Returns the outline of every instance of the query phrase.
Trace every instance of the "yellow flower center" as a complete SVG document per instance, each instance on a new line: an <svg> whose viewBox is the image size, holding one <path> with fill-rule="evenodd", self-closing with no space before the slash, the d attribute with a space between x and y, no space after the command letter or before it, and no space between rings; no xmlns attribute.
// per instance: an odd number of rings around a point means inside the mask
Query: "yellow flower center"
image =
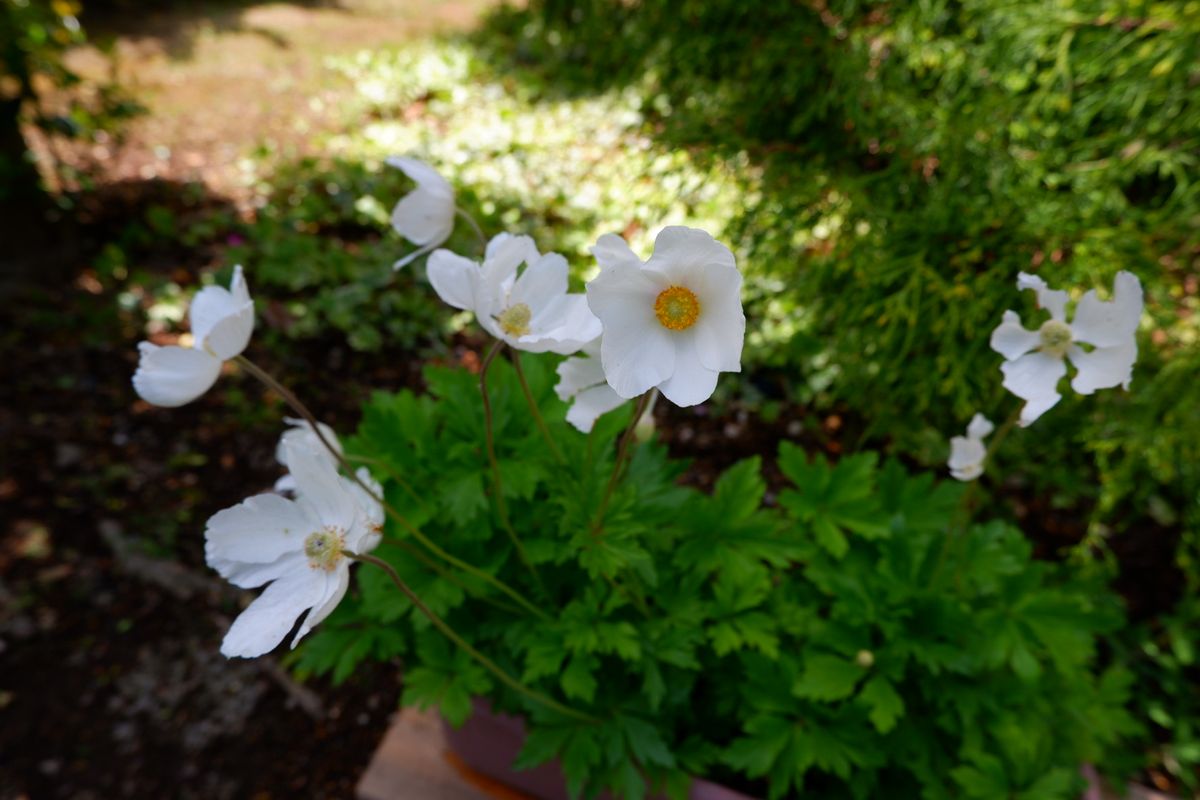
<svg viewBox="0 0 1200 800"><path fill-rule="evenodd" d="M514 336L521 336L530 333L529 325L532 317L531 310L527 304L519 303L506 309L498 315L497 320L505 333Z"/></svg>
<svg viewBox="0 0 1200 800"><path fill-rule="evenodd" d="M671 330L680 331L690 328L698 318L700 311L700 304L696 295L689 289L679 286L670 286L657 296L654 307L656 317L663 326Z"/></svg>
<svg viewBox="0 0 1200 800"><path fill-rule="evenodd" d="M344 533L337 528L326 528L325 530L310 534L304 541L304 552L309 561L310 567L314 569L334 570L342 558L345 544Z"/></svg>
<svg viewBox="0 0 1200 800"><path fill-rule="evenodd" d="M1055 320L1048 320L1040 327L1039 331L1041 342L1041 350L1050 355L1062 358L1071 346L1073 337L1070 327L1065 323Z"/></svg>

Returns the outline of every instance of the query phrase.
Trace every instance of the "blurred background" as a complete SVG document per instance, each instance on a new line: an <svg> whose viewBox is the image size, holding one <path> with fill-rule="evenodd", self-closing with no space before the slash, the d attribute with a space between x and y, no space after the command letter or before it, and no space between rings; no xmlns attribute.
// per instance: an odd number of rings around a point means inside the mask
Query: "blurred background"
<svg viewBox="0 0 1200 800"><path fill-rule="evenodd" d="M1200 2L990 1L897 3L826 0L534 0L519 7L490 0L355 0L273 3L227 0L0 0L0 797L348 797L398 702L397 672L383 665L316 678L279 657L227 663L216 646L244 599L203 566L202 529L208 515L274 483L282 406L245 380L229 381L188 408L166 411L139 402L130 386L138 340L174 341L192 293L243 263L259 308L252 358L273 368L337 429L349 432L369 391L419 385L422 362L473 362L478 342L429 290L421 263L395 274L390 265L411 248L390 230L388 214L410 184L382 158L411 152L440 169L487 231L519 230L567 256L578 279L593 269L587 248L601 232L620 232L642 253L664 224L701 226L732 246L746 275L746 369L699 409L658 409L659 430L674 454L695 459L684 480L706 487L720 468L790 437L827 456L868 448L940 471L948 443L977 409L1002 420L1010 406L988 338L1003 310L1031 308L1014 286L1018 271L1036 272L1057 287L1110 287L1117 270L1132 270L1146 286L1147 306L1132 390L1067 397L1028 434L1011 437L987 494L988 513L1016 520L1045 559L1093 558L1107 564L1127 605L1128 624L1106 653L1140 676L1133 711L1144 729L1118 767L1179 796L1200 796L1199 600L1200 562ZM470 230L458 230L449 246L472 247Z"/></svg>

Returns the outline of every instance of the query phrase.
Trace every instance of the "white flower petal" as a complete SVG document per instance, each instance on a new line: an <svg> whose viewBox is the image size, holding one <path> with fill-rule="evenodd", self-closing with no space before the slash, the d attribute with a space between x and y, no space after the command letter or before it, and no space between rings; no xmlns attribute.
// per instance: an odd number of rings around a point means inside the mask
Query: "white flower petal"
<svg viewBox="0 0 1200 800"><path fill-rule="evenodd" d="M417 245L424 246L440 244L448 239L454 227L454 207L453 198L430 191L423 187L419 187L405 196L394 207L391 217L391 225L401 236Z"/></svg>
<svg viewBox="0 0 1200 800"><path fill-rule="evenodd" d="M268 582L300 569L309 569L306 557L302 552L289 552L282 555L274 561L265 563L258 563L234 561L215 556L208 559L209 566L232 584L241 588L250 589L259 587Z"/></svg>
<svg viewBox="0 0 1200 800"><path fill-rule="evenodd" d="M347 492L332 460L325 456L324 448L319 452L298 442L285 444L288 468L296 479L298 501L326 526L338 529L344 534L349 532L355 520L358 506L353 495Z"/></svg>
<svg viewBox="0 0 1200 800"><path fill-rule="evenodd" d="M962 481L972 480L980 476L983 470L982 465L987 452L984 445L977 439L956 436L951 438L951 453L947 463L953 477Z"/></svg>
<svg viewBox="0 0 1200 800"><path fill-rule="evenodd" d="M199 350L174 346L160 347L148 342L141 342L139 346L140 356L139 365L132 379L134 388L140 397L151 404L164 407L178 407L198 398L214 384L221 370L222 361L209 353Z"/></svg>
<svg viewBox="0 0 1200 800"><path fill-rule="evenodd" d="M565 401L585 390L600 385L607 385L602 365L599 356L593 356L568 358L559 364L556 371L560 379L554 388L557 395L561 400Z"/></svg>
<svg viewBox="0 0 1200 800"><path fill-rule="evenodd" d="M740 296L742 277L738 270L715 262L696 267L688 279L688 285L696 294L700 304L700 313L694 327L695 344L701 363L711 371L741 372L740 360L744 341L746 323Z"/></svg>
<svg viewBox="0 0 1200 800"><path fill-rule="evenodd" d="M524 303L529 307L534 315L532 322L537 323L539 314L556 300L566 294L568 287L568 265L566 259L558 253L547 253L531 263L526 268L516 280L509 295L508 306Z"/></svg>
<svg viewBox="0 0 1200 800"><path fill-rule="evenodd" d="M712 264L736 271L736 261L731 251L704 230L680 226L668 226L659 233L655 241L653 254L645 265L645 269L662 274L671 284L688 285L683 281L698 268Z"/></svg>
<svg viewBox="0 0 1200 800"><path fill-rule="evenodd" d="M274 582L238 616L224 638L221 647L222 654L228 657L257 657L274 649L290 631L300 614L322 600L326 595L327 574L322 570L305 569L290 572Z"/></svg>
<svg viewBox="0 0 1200 800"><path fill-rule="evenodd" d="M436 246L443 243L439 241L425 245L399 259L393 263L393 270L397 271L401 269L418 258L435 249Z"/></svg>
<svg viewBox="0 0 1200 800"><path fill-rule="evenodd" d="M392 226L404 237L415 244L424 246L440 244L448 238L453 229L455 209L453 188L438 172L426 163L411 157L393 156L385 160L388 165L399 169L417 183L417 188L399 201L392 213Z"/></svg>
<svg viewBox="0 0 1200 800"><path fill-rule="evenodd" d="M1109 347L1098 347L1087 353L1077 346L1068 351L1068 356L1077 369L1077 373L1071 383L1072 389L1081 394L1092 394L1095 390L1110 388L1120 385L1127 390L1132 380L1132 370L1137 357L1137 346L1135 341L1123 346Z"/></svg>
<svg viewBox="0 0 1200 800"><path fill-rule="evenodd" d="M1027 402L1021 413L1020 424L1024 427L1032 423L1043 413L1057 403L1061 396L1057 391L1057 384L1066 373L1066 365L1062 359L1039 352L1028 353L1013 361L1006 361L1000 366L1004 376L1003 386Z"/></svg>
<svg viewBox="0 0 1200 800"><path fill-rule="evenodd" d="M1021 324L1018 315L1014 312L1010 310L1004 312L1002 322L992 333L990 343L991 348L1009 360L1014 360L1036 348L1040 340L1039 333L1025 329Z"/></svg>
<svg viewBox="0 0 1200 800"><path fill-rule="evenodd" d="M602 270L615 266L631 266L640 268L642 263L622 237L613 233L601 235L596 242L590 249Z"/></svg>
<svg viewBox="0 0 1200 800"><path fill-rule="evenodd" d="M285 417L284 421L289 427L281 436L276 448L276 459L282 466L287 467L287 459L286 447L289 442L296 443L301 443L315 451L328 451L307 421L299 418ZM338 437L331 427L323 423L318 422L318 427L327 442L340 454L344 452Z"/></svg>
<svg viewBox="0 0 1200 800"><path fill-rule="evenodd" d="M215 568L214 560L259 564L274 562L283 555L302 551L305 537L323 528L321 521L308 514L298 502L273 494L263 494L253 496L234 506L220 511L208 520L205 532L205 559ZM218 570L225 577L229 577L226 573Z"/></svg>
<svg viewBox="0 0 1200 800"><path fill-rule="evenodd" d="M1053 319L1059 321L1065 321L1065 308L1069 298L1068 293L1063 290L1051 290L1043 279L1038 276L1022 272L1018 276L1017 285L1019 290L1031 290L1036 291L1038 306L1049 311Z"/></svg>
<svg viewBox="0 0 1200 800"><path fill-rule="evenodd" d="M986 437L992 433L994 429L994 424L982 414L976 412L973 416L967 427L967 437L980 440Z"/></svg>
<svg viewBox="0 0 1200 800"><path fill-rule="evenodd" d="M322 596L307 614L292 640L291 649L295 648L300 640L318 624L330 615L344 597L349 586L349 571L348 564L342 563L332 573L322 572L325 576Z"/></svg>
<svg viewBox="0 0 1200 800"><path fill-rule="evenodd" d="M587 287L587 298L590 309L602 323L604 334L601 345L601 360L608 382L620 396L631 399L667 379L675 371L675 342L655 316L653 306L661 287L639 267L614 267L602 272Z"/></svg>
<svg viewBox="0 0 1200 800"><path fill-rule="evenodd" d="M531 334L514 339L505 337L514 347L532 352L551 352L562 355L568 355L578 352L582 347L600 336L602 329L599 319L591 312L585 296L580 294L561 295L534 319L535 329Z"/></svg>
<svg viewBox="0 0 1200 800"><path fill-rule="evenodd" d="M1138 278L1131 273L1124 271L1117 274L1114 284L1113 300L1109 302L1100 301L1094 289L1089 291L1079 300L1071 327L1075 341L1082 341L1098 348L1125 347L1134 342L1136 331L1142 314L1144 301L1143 290Z"/></svg>
<svg viewBox="0 0 1200 800"><path fill-rule="evenodd" d="M381 533L385 518L385 510L379 498L383 497L382 485L374 479L366 467L360 467L354 474L367 488L348 478L343 478L346 490L353 496L358 508L358 516L353 527L346 537L346 547L355 553L367 553L374 549L381 539Z"/></svg>
<svg viewBox="0 0 1200 800"><path fill-rule="evenodd" d="M242 267L237 264L231 283L231 290L216 286L205 287L195 296L189 310L192 332L197 348L207 350L222 360L227 360L241 353L247 345L254 326L254 307L250 298Z"/></svg>
<svg viewBox="0 0 1200 800"><path fill-rule="evenodd" d="M435 291L442 300L453 307L464 310L475 310L477 290L480 279L480 268L477 263L444 249L438 249L432 253L427 263L427 276Z"/></svg>
<svg viewBox="0 0 1200 800"><path fill-rule="evenodd" d="M585 433L590 432L597 418L602 415L618 407L627 400L621 398L606 382L583 390L574 395L574 400L571 405L566 416L566 420L579 430Z"/></svg>
<svg viewBox="0 0 1200 800"><path fill-rule="evenodd" d="M676 405L683 407L696 405L710 398L717 385L719 371L707 368L702 362L697 351L696 338L688 332L672 337L676 344L675 368L672 376L657 386L664 397Z"/></svg>

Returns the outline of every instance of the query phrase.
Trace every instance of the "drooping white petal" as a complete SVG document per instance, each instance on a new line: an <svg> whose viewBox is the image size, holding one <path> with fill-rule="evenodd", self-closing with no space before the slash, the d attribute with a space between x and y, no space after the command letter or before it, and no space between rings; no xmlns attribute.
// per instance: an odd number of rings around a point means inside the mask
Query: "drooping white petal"
<svg viewBox="0 0 1200 800"><path fill-rule="evenodd" d="M983 462L986 455L986 450L983 444L978 439L956 436L951 438L951 452L948 462L948 466L953 477L961 481L968 481L979 477L983 471Z"/></svg>
<svg viewBox="0 0 1200 800"><path fill-rule="evenodd" d="M1020 290L1032 290L1036 292L1039 307L1048 310L1054 320L1065 321L1065 308L1069 298L1068 292L1061 290L1051 290L1043 279L1038 276L1022 272L1018 276L1017 285Z"/></svg>
<svg viewBox="0 0 1200 800"><path fill-rule="evenodd" d="M220 372L222 360L204 351L176 346L160 347L148 342L141 342L139 346L140 356L139 365L132 379L133 385L138 395L151 404L164 407L178 407L198 398L214 384Z"/></svg>
<svg viewBox="0 0 1200 800"><path fill-rule="evenodd" d="M1134 342L1136 331L1142 315L1144 300L1142 287L1137 277L1125 270L1116 275L1112 300L1108 302L1101 301L1094 290L1089 290L1078 302L1071 326L1075 341L1081 341L1099 348L1125 347Z"/></svg>
<svg viewBox="0 0 1200 800"><path fill-rule="evenodd" d="M1071 383L1072 389L1081 394L1090 394L1099 389L1112 388L1119 385L1128 390L1132 377L1132 370L1137 357L1137 346L1135 340L1123 346L1107 347L1098 347L1088 352L1074 345L1068 352L1068 356L1078 371Z"/></svg>
<svg viewBox="0 0 1200 800"><path fill-rule="evenodd" d="M345 596L349 583L349 569L347 564L342 563L331 573L321 571L325 579L322 595L305 617L292 640L291 649L295 648L300 640L331 613Z"/></svg>
<svg viewBox="0 0 1200 800"><path fill-rule="evenodd" d="M429 258L427 264L427 276L435 291L444 302L456 308L464 310L475 310L477 305L477 289L480 279L480 266L475 262L444 249L437 249Z"/></svg>
<svg viewBox="0 0 1200 800"><path fill-rule="evenodd" d="M215 555L208 559L209 566L234 585L246 589L257 588L288 573L301 569L309 569L307 561L302 552L287 552L272 562L260 563L233 561Z"/></svg>
<svg viewBox="0 0 1200 800"><path fill-rule="evenodd" d="M576 394L566 416L568 422L582 432L587 433L591 431L598 417L622 405L626 400L621 398L606 382L583 390Z"/></svg>
<svg viewBox="0 0 1200 800"><path fill-rule="evenodd" d="M299 443L317 452L324 450L328 454L327 449L308 422L299 418L285 417L284 421L289 427L281 436L276 448L276 459L282 466L287 467L287 443ZM343 454L343 449L339 439L333 429L323 423L318 422L318 427L326 442L334 448L338 454Z"/></svg>
<svg viewBox="0 0 1200 800"><path fill-rule="evenodd" d="M974 414L967 427L967 436L974 439L981 440L991 434L994 430L994 426L992 422L981 413Z"/></svg>
<svg viewBox="0 0 1200 800"><path fill-rule="evenodd" d="M1038 332L1026 330L1021 324L1019 317L1015 312L1009 310L1004 312L1002 322L992 333L990 343L991 348L1009 360L1014 360L1036 348L1040 341Z"/></svg>
<svg viewBox="0 0 1200 800"><path fill-rule="evenodd" d="M286 458L289 470L296 479L298 502L327 527L336 528L344 534L349 531L355 520L358 507L354 496L348 492L331 459L301 443L285 444Z"/></svg>
<svg viewBox="0 0 1200 800"><path fill-rule="evenodd" d="M633 252L624 238L614 233L602 234L590 249L602 270L607 269L613 266L642 267L642 262Z"/></svg>
<svg viewBox="0 0 1200 800"><path fill-rule="evenodd" d="M696 338L689 330L672 337L676 346L675 368L671 376L657 386L664 397L676 405L682 407L693 406L710 398L718 381L718 371L705 367L697 353Z"/></svg>
<svg viewBox="0 0 1200 800"><path fill-rule="evenodd" d="M584 357L574 357L566 359L558 365L556 372L559 376L559 381L554 387L557 395L561 400L566 401L586 389L599 385L607 385L598 350L594 354Z"/></svg>
<svg viewBox="0 0 1200 800"><path fill-rule="evenodd" d="M207 561L214 566L214 559L259 564L273 562L286 553L302 551L305 537L323 528L322 520L311 516L298 502L273 494L261 494L249 498L212 516L207 522L205 534L205 552Z"/></svg>
<svg viewBox="0 0 1200 800"><path fill-rule="evenodd" d="M417 183L417 188L401 199L394 208L391 219L394 229L408 240L420 246L436 245L445 241L453 230L455 210L453 189L447 181L430 166L415 158L394 156L387 159L386 163L401 170Z"/></svg>
<svg viewBox="0 0 1200 800"><path fill-rule="evenodd" d="M1000 366L1004 376L1003 384L1005 388L1027 401L1021 412L1020 425L1026 427L1031 424L1043 413L1057 403L1061 397L1056 388L1059 381L1066 373L1066 365L1062 359L1039 352L1030 352L1013 361L1006 361Z"/></svg>
<svg viewBox="0 0 1200 800"><path fill-rule="evenodd" d="M635 397L666 380L675 370L675 343L669 333L658 321L654 313L654 301L663 287L638 267L613 267L602 272L586 287L589 307L602 324L604 333L601 345L601 359L608 382L619 395L625 398Z"/></svg>
<svg viewBox="0 0 1200 800"><path fill-rule="evenodd" d="M694 326L695 346L701 364L710 370L732 372L741 372L740 360L745 336L746 323L740 296L742 277L738 270L720 263L701 264L687 277L688 285L696 294L700 304L700 313Z"/></svg>
<svg viewBox="0 0 1200 800"><path fill-rule="evenodd" d="M663 275L670 284L687 285L684 281L699 268L711 264L736 271L736 260L728 247L717 241L709 234L703 230L681 226L668 226L659 233L655 241L653 254L645 265L645 269Z"/></svg>
<svg viewBox="0 0 1200 800"><path fill-rule="evenodd" d="M327 596L326 587L329 577L325 571L306 568L290 571L275 581L239 615L224 638L221 647L222 654L228 657L257 657L274 649L289 632L300 615Z"/></svg>

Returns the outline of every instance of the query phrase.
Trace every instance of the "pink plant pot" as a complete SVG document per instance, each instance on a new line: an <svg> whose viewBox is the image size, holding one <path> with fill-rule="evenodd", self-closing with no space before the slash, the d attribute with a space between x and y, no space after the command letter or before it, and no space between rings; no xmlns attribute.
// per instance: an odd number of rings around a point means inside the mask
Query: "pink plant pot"
<svg viewBox="0 0 1200 800"><path fill-rule="evenodd" d="M474 714L458 729L443 720L447 744L453 753L470 768L507 786L541 800L568 800L566 781L557 760L526 770L515 770L512 766L526 739L526 731L522 720L516 717L495 713L486 699L476 698L473 702ZM725 787L700 779L692 781L689 800L755 800L748 796ZM601 800L614 800L609 794L601 794Z"/></svg>

